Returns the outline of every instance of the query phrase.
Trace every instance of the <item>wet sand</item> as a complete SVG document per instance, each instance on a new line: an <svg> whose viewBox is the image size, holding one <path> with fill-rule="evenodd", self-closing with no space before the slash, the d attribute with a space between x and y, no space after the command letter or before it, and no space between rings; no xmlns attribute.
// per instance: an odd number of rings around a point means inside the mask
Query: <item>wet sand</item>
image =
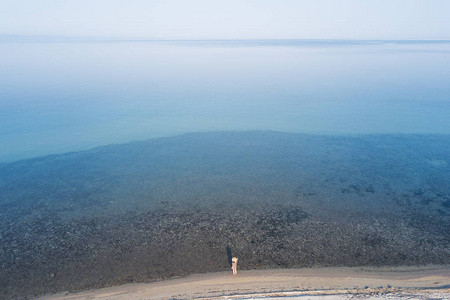
<svg viewBox="0 0 450 300"><path fill-rule="evenodd" d="M61 299L79 300L84 299L250 299L286 297L290 299L348 299L352 296L360 296L369 299L393 299L413 297L417 299L450 299L450 265L444 266L360 268L316 268L259 270L239 271L237 276L233 276L231 272L224 272L193 275L182 278L151 283L131 284L79 293L62 293L38 298L42 300Z"/></svg>

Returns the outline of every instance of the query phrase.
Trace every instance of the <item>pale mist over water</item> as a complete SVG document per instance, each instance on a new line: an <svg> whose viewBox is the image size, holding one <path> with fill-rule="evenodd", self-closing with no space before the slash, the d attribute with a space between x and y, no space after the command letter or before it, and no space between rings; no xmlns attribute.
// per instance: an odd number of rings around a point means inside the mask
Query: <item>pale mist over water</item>
<svg viewBox="0 0 450 300"><path fill-rule="evenodd" d="M396 133L450 134L450 41L351 41L327 40L137 41L52 41L4 39L0 44L0 162L7 162L44 155L89 149L98 146L175 135L188 132L262 130L333 135Z"/></svg>

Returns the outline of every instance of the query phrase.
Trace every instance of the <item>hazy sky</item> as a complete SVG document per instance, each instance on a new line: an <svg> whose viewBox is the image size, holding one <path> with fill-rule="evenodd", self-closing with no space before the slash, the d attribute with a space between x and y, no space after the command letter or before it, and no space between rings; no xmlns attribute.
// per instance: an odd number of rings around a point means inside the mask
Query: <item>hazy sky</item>
<svg viewBox="0 0 450 300"><path fill-rule="evenodd" d="M216 38L220 39L245 38L338 38L361 39L450 39L450 0L0 0L0 34L99 36L113 37L171 39L177 38L188 39Z"/></svg>

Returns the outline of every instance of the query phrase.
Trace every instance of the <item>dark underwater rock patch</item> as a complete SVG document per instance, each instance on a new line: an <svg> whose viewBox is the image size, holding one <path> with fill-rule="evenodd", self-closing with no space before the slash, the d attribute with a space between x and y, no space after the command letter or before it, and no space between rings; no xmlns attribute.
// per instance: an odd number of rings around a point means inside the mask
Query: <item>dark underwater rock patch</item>
<svg viewBox="0 0 450 300"><path fill-rule="evenodd" d="M2 222L2 228L10 228L3 231L1 248L3 297L14 295L19 298L64 290L74 291L132 282L150 281L195 273L219 271L229 269L226 248L230 245L232 253L240 258L242 269L292 267L382 265L445 263L449 254L448 247L449 241L441 236L424 235L419 230L400 224L388 218L371 221L363 216L359 219L340 222L317 220L297 206L271 205L273 206L202 209L197 208L181 211L166 209L149 212L130 212L114 216L86 217L68 221L51 214L44 214L28 223L12 224L11 220Z"/></svg>
<svg viewBox="0 0 450 300"><path fill-rule="evenodd" d="M286 267L396 265L446 264L450 259L450 204L450 166L426 163L428 157L441 161L450 161L450 136L385 136L327 137L267 132L194 134L98 148L91 150L0 165L0 298L26 298L47 293L68 290L73 291L132 282L150 281L195 273L225 270L229 269L226 246L230 246L232 254L239 257L239 267L244 269Z"/></svg>
<svg viewBox="0 0 450 300"><path fill-rule="evenodd" d="M444 208L449 209L450 209L450 200L447 200L441 203L441 204Z"/></svg>

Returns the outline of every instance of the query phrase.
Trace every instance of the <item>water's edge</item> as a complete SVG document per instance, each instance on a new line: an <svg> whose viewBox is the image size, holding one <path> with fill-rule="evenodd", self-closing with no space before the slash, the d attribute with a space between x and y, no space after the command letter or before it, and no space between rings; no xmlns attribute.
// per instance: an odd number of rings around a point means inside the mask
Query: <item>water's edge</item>
<svg viewBox="0 0 450 300"><path fill-rule="evenodd" d="M447 264L450 258L450 152L450 135L319 136L276 132L257 131L198 133L97 148L92 150L45 157L5 164L0 167L0 260L2 264L0 287L2 298L19 298L66 290L72 291L228 269L227 246L231 248L232 255L239 257L240 268L245 269L306 267L311 266L362 266Z"/></svg>

